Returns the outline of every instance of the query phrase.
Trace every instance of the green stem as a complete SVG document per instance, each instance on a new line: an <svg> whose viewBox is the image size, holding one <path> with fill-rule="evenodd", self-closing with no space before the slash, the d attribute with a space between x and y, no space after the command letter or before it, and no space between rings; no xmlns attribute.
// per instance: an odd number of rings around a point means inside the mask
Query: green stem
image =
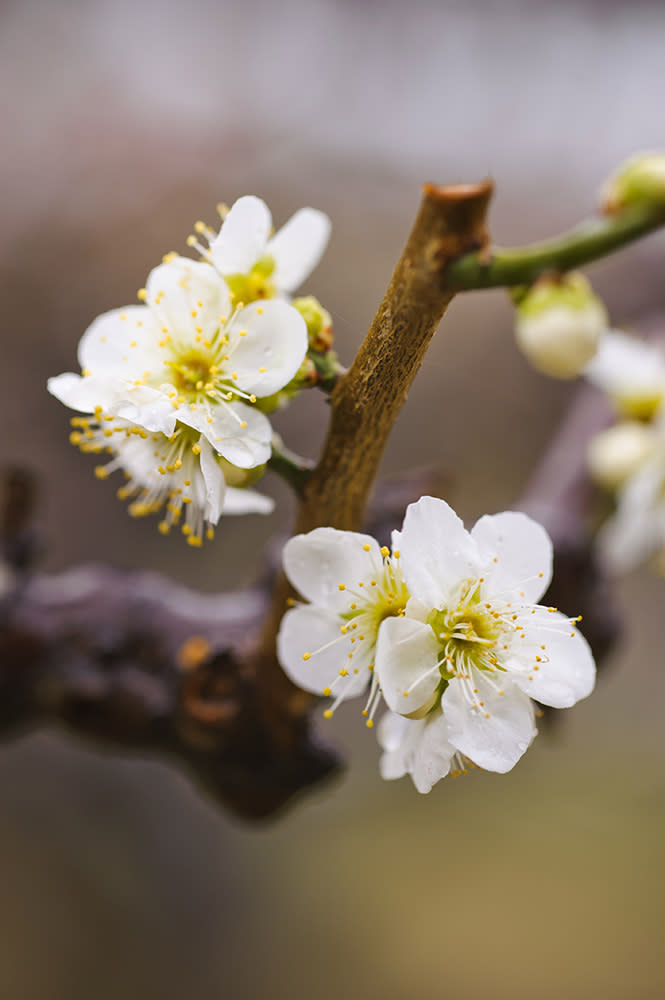
<svg viewBox="0 0 665 1000"><path fill-rule="evenodd" d="M341 377L346 374L347 369L338 362L336 354L332 351L323 354L311 351L309 355L315 366L319 380L316 387L325 393L330 395Z"/></svg>
<svg viewBox="0 0 665 1000"><path fill-rule="evenodd" d="M589 220L555 239L520 248L473 252L460 257L450 263L446 273L447 286L451 289L464 290L531 284L543 273L549 271L565 272L588 264L665 225L665 212L650 206L632 206L613 216Z"/></svg>
<svg viewBox="0 0 665 1000"><path fill-rule="evenodd" d="M276 444L273 440L271 456L268 462L268 467L288 483L298 496L302 496L305 487L310 477L314 463L297 455L280 444Z"/></svg>

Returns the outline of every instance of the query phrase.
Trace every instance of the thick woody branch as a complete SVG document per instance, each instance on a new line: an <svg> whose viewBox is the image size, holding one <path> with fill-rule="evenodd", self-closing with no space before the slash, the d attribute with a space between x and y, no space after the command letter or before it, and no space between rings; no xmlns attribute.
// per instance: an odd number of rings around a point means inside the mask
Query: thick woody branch
<svg viewBox="0 0 665 1000"><path fill-rule="evenodd" d="M452 261L471 250L481 250L487 245L486 214L493 188L490 181L479 184L443 187L425 184L420 209L377 314L348 372L338 381L331 396L332 415L322 457L305 485L295 530L302 533L326 525L348 530L361 529L368 500L390 433L444 312L455 295L448 285L447 272ZM283 576L276 587L274 600L263 631L260 655L267 690L272 688L283 705L292 689L275 659L275 640L291 589Z"/></svg>

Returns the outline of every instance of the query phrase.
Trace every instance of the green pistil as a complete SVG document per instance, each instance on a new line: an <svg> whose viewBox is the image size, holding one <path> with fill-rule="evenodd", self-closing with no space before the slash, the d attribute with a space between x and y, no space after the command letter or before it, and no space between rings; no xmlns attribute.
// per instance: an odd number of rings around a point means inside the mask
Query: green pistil
<svg viewBox="0 0 665 1000"><path fill-rule="evenodd" d="M241 302L246 305L254 301L273 298L277 293L277 289L271 278L275 269L275 261L269 254L258 260L248 273L238 273L224 276L235 302Z"/></svg>

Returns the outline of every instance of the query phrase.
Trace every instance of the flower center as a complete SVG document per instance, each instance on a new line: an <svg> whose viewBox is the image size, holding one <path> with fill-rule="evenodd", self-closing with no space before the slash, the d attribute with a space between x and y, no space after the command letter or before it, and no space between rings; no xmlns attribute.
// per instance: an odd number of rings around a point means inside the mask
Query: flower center
<svg viewBox="0 0 665 1000"><path fill-rule="evenodd" d="M516 624L517 615L511 614L512 608L508 605L500 610L492 602L482 601L480 595L482 579L476 580L465 580L455 607L435 610L427 619L440 645L441 652L440 671L442 679L446 683L454 677L468 675L471 666L486 672L501 669L496 651L501 641L512 635L521 626Z"/></svg>
<svg viewBox="0 0 665 1000"><path fill-rule="evenodd" d="M275 297L277 290L275 285L271 278L275 268L275 260L269 255L265 255L257 261L249 272L225 275L225 280L230 290L235 302L241 301L246 304L256 301Z"/></svg>

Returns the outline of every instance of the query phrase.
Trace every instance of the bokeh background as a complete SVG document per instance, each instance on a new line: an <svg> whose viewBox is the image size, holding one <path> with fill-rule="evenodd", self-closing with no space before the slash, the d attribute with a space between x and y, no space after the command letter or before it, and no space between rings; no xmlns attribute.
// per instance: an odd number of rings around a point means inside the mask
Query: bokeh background
<svg viewBox="0 0 665 1000"><path fill-rule="evenodd" d="M195 218L214 220L214 204L253 192L268 200L278 225L304 203L329 211L334 227L329 252L307 286L332 310L341 358L349 362L375 310L408 231L424 180L455 182L494 176L498 189L490 222L496 240L509 243L544 237L577 221L592 208L600 180L632 150L663 146L665 6L658 2L480 1L266 0L5 0L0 7L2 363L0 367L1 458L40 470L46 569L57 570L85 560L156 569L205 590L250 583L270 535L288 529L292 503L278 482L263 480L280 502L274 516L222 522L216 541L199 553L129 517L109 485L94 480L91 462L67 444L68 414L44 391L47 376L74 368L76 342L95 314L130 301L164 251L181 250ZM375 742L350 705L324 732L344 749L353 766L336 784L305 798L274 824L251 829L218 812L178 770L164 763L104 755L54 731L31 734L2 750L0 765L0 996L18 1000L211 1000L222 997L420 1000L437 998L661 998L665 993L662 946L665 818L662 583L638 572L618 588L631 628L592 699L573 710L505 778L475 773L419 797L408 782L380 783ZM514 348L507 296L492 291L456 301L412 390L384 461L385 476L436 461L450 486L448 497L467 519L513 504L571 398L572 387L551 383L530 371ZM617 324L631 325L663 309L664 238L656 236L588 270ZM277 419L288 445L315 456L325 429L326 404L312 393Z"/></svg>

